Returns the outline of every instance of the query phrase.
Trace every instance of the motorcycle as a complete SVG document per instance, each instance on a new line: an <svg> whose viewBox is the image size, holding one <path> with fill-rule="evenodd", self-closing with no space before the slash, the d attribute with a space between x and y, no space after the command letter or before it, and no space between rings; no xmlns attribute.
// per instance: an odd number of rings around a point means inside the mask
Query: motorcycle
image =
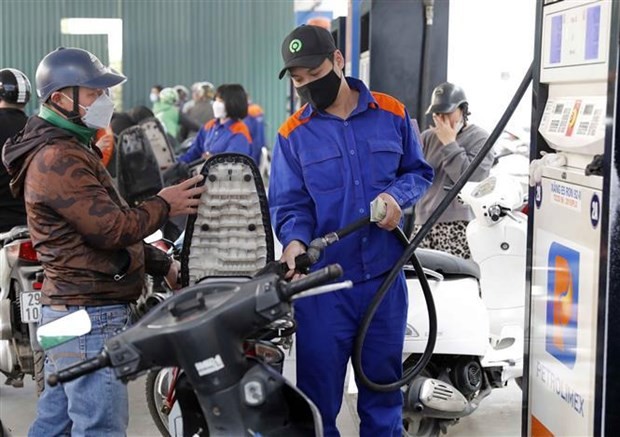
<svg viewBox="0 0 620 437"><path fill-rule="evenodd" d="M203 167L204 162L193 163L191 167L204 174L209 190L204 194L197 215L189 219L184 233L175 244L177 257L182 263L182 282L184 286L197 284L215 277L234 277L238 280L248 280L273 260L273 240L261 176L249 158L236 155L220 155L210 158ZM201 414L196 414L200 409L181 371L175 367L151 370L146 379L146 398L150 413L162 435L183 435L183 430L203 428L207 426ZM280 372L283 360L283 351L291 346L291 335L295 328L292 318L287 317L276 321L247 340L244 352L274 367ZM231 208L230 203L237 204L238 208ZM194 422L187 423L192 417Z"/></svg>
<svg viewBox="0 0 620 437"><path fill-rule="evenodd" d="M184 435L207 435L212 436L253 435L322 436L321 419L317 409L307 397L258 357L252 358L244 348L246 340L275 321L290 315L292 300L304 295L327 292L351 286L350 282L324 285L342 275L342 269L337 265L331 265L292 283L285 283L277 274L266 274L252 280L233 278L215 279L191 286L159 305L134 325L107 341L104 350L96 357L76 364L49 376L48 383L52 386L60 382L66 382L107 366L114 368L117 377L127 382L153 367L181 367L191 385L207 427L191 428L193 416L184 412L183 419ZM39 332L42 343L54 343L51 339L62 334L66 342L69 327L60 319L40 327ZM76 323L71 323L71 329L79 329Z"/></svg>
<svg viewBox="0 0 620 437"><path fill-rule="evenodd" d="M460 199L472 207L475 217L467 226L467 237L473 260L465 260L439 251L418 249L416 253L425 269L430 283L437 310L438 333L433 356L424 372L403 388L404 402L403 415L406 435L433 436L445 431L461 418L474 413L482 400L494 389L503 387L513 378L519 383L523 370L523 332L525 297L525 258L527 227L527 216L520 211L524 204L524 195L518 180L506 175L495 175L477 183L467 183L460 194ZM414 274L408 270L409 309L404 350L405 358L403 366L405 371L415 365L428 339L428 318L425 313L422 292Z"/></svg>
<svg viewBox="0 0 620 437"><path fill-rule="evenodd" d="M7 378L5 384L19 388L23 387L23 379L25 375L30 375L36 380L37 394L41 393L44 388L43 372L44 354L36 339L37 324L41 319L40 291L43 279L43 271L31 242L27 227L16 227L0 236L0 370Z"/></svg>
<svg viewBox="0 0 620 437"><path fill-rule="evenodd" d="M145 385L145 391L148 410L157 428L163 436L174 436L193 435L197 430L209 428L190 384L185 376L183 370L177 367L151 370L147 375ZM270 367L279 374L282 374L285 357L285 351L290 349L292 345L292 335L296 327L293 319L289 316L272 323L246 340L243 345L243 352L247 359L259 361Z"/></svg>

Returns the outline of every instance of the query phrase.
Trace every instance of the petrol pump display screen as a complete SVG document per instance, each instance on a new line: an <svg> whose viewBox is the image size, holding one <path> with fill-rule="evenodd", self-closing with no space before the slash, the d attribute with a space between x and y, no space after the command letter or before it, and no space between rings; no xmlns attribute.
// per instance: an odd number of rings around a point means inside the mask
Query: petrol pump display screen
<svg viewBox="0 0 620 437"><path fill-rule="evenodd" d="M587 64L605 63L607 58L605 51L606 45L604 39L606 28L602 20L607 6L604 2L595 2L585 5L573 1L570 7L545 16L545 43L543 47L543 64L545 68ZM571 34L570 38L566 37Z"/></svg>

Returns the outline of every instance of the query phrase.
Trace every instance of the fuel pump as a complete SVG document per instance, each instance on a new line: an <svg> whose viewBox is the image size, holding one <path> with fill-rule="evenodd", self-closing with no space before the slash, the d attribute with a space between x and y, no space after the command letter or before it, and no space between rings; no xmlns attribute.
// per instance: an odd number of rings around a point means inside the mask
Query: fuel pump
<svg viewBox="0 0 620 437"><path fill-rule="evenodd" d="M529 315L526 319L525 371L523 433L532 436L609 434L617 421L618 393L609 389L615 378L610 359L618 354L613 339L620 331L612 322L617 316L613 266L616 259L611 241L616 238L613 224L616 218L617 169L614 164L616 149L618 47L620 4L607 0L546 0L538 3L531 157L534 161L535 187L530 190L530 216L528 234L528 249Z"/></svg>
<svg viewBox="0 0 620 437"><path fill-rule="evenodd" d="M360 79L372 90L386 93L399 99L407 108L411 117L416 120L420 130L424 130L428 124L425 112L430 103L430 91L447 79L449 1L417 0L352 0L346 30L348 36L345 59L350 63L349 74Z"/></svg>

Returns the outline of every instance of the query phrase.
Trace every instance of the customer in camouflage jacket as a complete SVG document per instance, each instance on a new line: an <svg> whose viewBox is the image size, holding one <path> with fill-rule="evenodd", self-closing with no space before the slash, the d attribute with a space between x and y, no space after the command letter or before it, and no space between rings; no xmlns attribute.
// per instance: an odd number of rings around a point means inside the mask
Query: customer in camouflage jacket
<svg viewBox="0 0 620 437"><path fill-rule="evenodd" d="M165 188L158 195L131 209L115 190L110 176L102 165L99 151L92 141L96 130L109 124L114 105L108 96L107 89L124 81L125 77L104 67L95 56L84 50L67 48L54 51L41 60L36 75L37 92L42 104L38 115L29 119L22 133L7 143L3 151L3 162L12 177L11 189L15 196L23 192L31 238L45 273L42 291L42 324L85 308L90 317L93 329L87 334L48 352L44 373L53 372L99 353L106 340L130 323L129 304L139 296L143 287L145 274L164 275L175 286L178 269L163 253L144 244L142 240L157 230L172 216L195 213L203 188L193 188L203 177L198 176L176 186ZM29 432L30 436L65 435L125 435L128 422L127 387L115 378L111 369L104 369L52 388L47 384L39 401L37 417Z"/></svg>

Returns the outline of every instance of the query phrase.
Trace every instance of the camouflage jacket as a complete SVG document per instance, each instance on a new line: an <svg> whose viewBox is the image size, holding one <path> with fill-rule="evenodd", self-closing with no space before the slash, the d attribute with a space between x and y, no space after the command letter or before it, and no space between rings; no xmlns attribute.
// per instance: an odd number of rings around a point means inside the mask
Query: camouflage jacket
<svg viewBox="0 0 620 437"><path fill-rule="evenodd" d="M100 305L130 302L139 297L144 283L145 263L145 246L141 240L162 226L168 218L169 206L161 197L154 197L131 209L117 192L109 175L102 165L96 148L90 149L81 144L71 133L35 116L29 119L22 133L6 143L3 153L3 162L12 176L11 189L15 196L23 191L32 241L45 272L42 300L43 304ZM147 262L152 258L152 274L165 274L170 264L163 253L151 248L146 250Z"/></svg>

